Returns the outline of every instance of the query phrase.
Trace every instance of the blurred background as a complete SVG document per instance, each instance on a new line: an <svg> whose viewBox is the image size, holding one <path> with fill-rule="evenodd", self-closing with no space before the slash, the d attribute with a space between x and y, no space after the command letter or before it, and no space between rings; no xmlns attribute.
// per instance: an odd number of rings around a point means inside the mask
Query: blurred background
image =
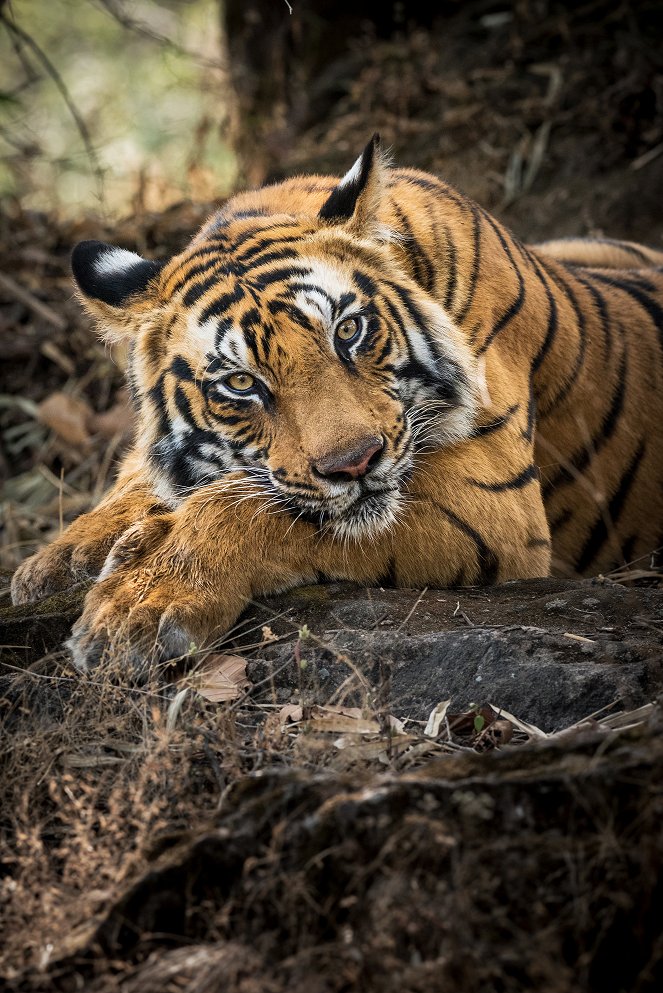
<svg viewBox="0 0 663 993"><path fill-rule="evenodd" d="M526 240L582 233L632 238L660 247L663 241L663 3L602 0L566 4L543 0L439 0L178 0L0 0L0 390L1 562L10 569L78 512L88 509L112 479L113 465L132 428L117 357L104 350L73 297L67 262L72 245L84 237L102 238L155 257L176 252L221 201L236 189L310 171L343 173L376 129L399 163L436 171L491 210Z"/></svg>

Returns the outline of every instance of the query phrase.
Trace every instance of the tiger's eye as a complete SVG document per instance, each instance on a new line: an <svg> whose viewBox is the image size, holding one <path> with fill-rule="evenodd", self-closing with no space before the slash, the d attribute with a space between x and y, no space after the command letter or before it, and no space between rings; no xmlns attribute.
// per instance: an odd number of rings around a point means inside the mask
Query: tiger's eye
<svg viewBox="0 0 663 993"><path fill-rule="evenodd" d="M234 373L227 377L225 380L226 385L236 392L243 393L249 392L255 385L255 378L247 373Z"/></svg>
<svg viewBox="0 0 663 993"><path fill-rule="evenodd" d="M336 337L346 343L350 342L356 338L361 330L361 323L359 319L355 317L343 319L336 329Z"/></svg>

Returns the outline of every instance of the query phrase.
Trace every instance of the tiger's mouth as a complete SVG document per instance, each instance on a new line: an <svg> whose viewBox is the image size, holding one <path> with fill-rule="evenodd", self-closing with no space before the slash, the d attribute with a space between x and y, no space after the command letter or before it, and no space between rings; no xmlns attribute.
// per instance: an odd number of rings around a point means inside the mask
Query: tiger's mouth
<svg viewBox="0 0 663 993"><path fill-rule="evenodd" d="M378 534L394 525L404 498L399 485L386 483L370 488L365 484L361 485L358 495L348 495L343 498L298 501L290 500L290 510L296 518L306 520L314 525L322 532L340 540L356 540Z"/></svg>

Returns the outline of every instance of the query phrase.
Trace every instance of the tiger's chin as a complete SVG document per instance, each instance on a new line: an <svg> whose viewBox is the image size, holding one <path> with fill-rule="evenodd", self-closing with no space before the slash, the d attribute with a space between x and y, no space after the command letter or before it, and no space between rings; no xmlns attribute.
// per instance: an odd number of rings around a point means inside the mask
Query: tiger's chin
<svg viewBox="0 0 663 993"><path fill-rule="evenodd" d="M403 503L403 496L397 488L384 491L365 493L342 512L333 515L327 512L323 514L326 526L336 539L342 541L360 541L365 538L370 538L393 527L398 519L398 515Z"/></svg>

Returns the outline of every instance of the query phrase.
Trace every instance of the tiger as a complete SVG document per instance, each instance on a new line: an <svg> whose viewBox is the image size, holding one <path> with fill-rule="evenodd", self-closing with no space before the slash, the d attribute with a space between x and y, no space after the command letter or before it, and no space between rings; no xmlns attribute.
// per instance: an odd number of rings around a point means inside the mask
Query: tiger
<svg viewBox="0 0 663 993"><path fill-rule="evenodd" d="M594 575L648 555L663 543L663 253L627 242L573 239L526 246L476 202L431 173L394 166L376 134L343 178L304 175L233 195L174 258L153 260L99 241L82 241L72 252L72 270L79 297L108 342L124 344L137 431L112 487L97 508L75 520L60 536L20 566L11 582L14 603L30 602L86 578L94 578L68 644L79 670L119 657L141 672L214 643L234 625L249 601L303 584L338 580L412 588L477 586L559 574Z"/></svg>

